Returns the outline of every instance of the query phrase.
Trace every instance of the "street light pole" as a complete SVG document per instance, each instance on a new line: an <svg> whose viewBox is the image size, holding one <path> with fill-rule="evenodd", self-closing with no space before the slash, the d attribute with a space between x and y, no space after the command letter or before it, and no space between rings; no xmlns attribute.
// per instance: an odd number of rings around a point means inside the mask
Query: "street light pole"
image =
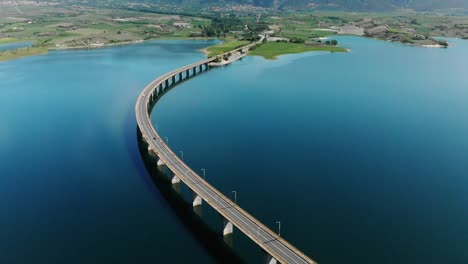
<svg viewBox="0 0 468 264"><path fill-rule="evenodd" d="M206 170L202 168L201 170L203 173L203 177L205 181L206 179Z"/></svg>
<svg viewBox="0 0 468 264"><path fill-rule="evenodd" d="M281 222L279 221L275 222L278 224L278 235L280 238L281 234Z"/></svg>
<svg viewBox="0 0 468 264"><path fill-rule="evenodd" d="M237 198L237 192L236 191L232 191L232 192L234 195L234 201L237 205L237 200L236 202Z"/></svg>

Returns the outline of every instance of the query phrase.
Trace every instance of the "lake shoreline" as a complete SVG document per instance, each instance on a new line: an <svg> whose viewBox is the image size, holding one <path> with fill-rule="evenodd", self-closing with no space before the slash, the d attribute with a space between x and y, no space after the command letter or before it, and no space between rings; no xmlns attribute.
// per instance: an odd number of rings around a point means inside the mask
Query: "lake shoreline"
<svg viewBox="0 0 468 264"><path fill-rule="evenodd" d="M19 49L0 51L0 63L16 59L46 54L50 51L71 50L91 50L111 47L122 46L145 43L145 42L161 40L212 40L217 38L207 37L185 38L179 38L164 37L152 39L129 41L125 42L100 44L91 46L58 47L35 47L33 46ZM407 44L411 46L426 48L446 48L451 46L435 45L409 44L411 43L395 42L393 43ZM279 56L293 53L287 52L277 51L273 57L260 54L251 54L254 55L262 56L267 59L275 59ZM216 44L199 50L199 52L208 57L210 54L209 48L213 47L220 44ZM342 47L333 47L344 49L339 51L335 50L328 50L331 52L349 52L349 49ZM382 39L363 36L357 36L360 37L379 40L387 42L393 42ZM297 53L316 51L312 49L304 49L300 52L292 52ZM1 44L5 44L20 43L25 41L16 41ZM332 35L331 37L343 36L341 35ZM20 51L25 51L28 50L28 53L23 53ZM7 54L5 59L5 54ZM222 44L227 42L223 42Z"/></svg>

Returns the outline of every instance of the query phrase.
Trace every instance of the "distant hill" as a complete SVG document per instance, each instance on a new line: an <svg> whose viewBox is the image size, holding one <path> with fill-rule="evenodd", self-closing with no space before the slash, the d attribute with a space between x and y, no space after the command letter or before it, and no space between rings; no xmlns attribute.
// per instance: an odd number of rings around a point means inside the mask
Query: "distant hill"
<svg viewBox="0 0 468 264"><path fill-rule="evenodd" d="M255 6L279 9L313 9L330 10L328 9L355 11L386 11L405 8L412 9L419 11L430 11L439 9L458 8L468 9L468 0L55 0L60 2L85 3L96 5L107 5L113 3L137 3L160 4L173 4L181 6L188 6L193 7L210 5L223 6L227 4L251 5ZM54 1L52 0L36 0L39 1Z"/></svg>
<svg viewBox="0 0 468 264"><path fill-rule="evenodd" d="M468 8L468 0L226 0L222 2L245 4L252 4L257 6L282 8L299 7L314 7L322 9L339 9L359 11L365 11L388 10L406 8L418 10L429 10L451 8ZM217 0L202 0L202 2L207 3L207 2L215 4L221 2Z"/></svg>

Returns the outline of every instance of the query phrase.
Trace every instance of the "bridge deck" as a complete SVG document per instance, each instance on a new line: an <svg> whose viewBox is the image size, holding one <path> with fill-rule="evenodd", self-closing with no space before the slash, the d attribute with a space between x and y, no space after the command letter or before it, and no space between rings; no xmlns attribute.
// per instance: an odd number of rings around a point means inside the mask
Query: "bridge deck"
<svg viewBox="0 0 468 264"><path fill-rule="evenodd" d="M168 73L158 78L149 84L143 91L138 98L136 105L136 117L138 125L143 137L151 148L171 171L176 175L193 191L241 231L249 237L268 253L282 263L315 263L315 262L275 233L241 208L207 182L183 162L164 142L153 126L150 119L150 97L157 87L171 77L190 69L210 62L215 59L207 59L178 69Z"/></svg>

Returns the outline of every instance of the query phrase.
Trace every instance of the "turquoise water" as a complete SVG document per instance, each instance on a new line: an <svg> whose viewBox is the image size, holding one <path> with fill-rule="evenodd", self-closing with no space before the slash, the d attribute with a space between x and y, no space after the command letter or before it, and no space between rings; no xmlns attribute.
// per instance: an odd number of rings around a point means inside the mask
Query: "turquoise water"
<svg viewBox="0 0 468 264"><path fill-rule="evenodd" d="M468 139L468 77L467 73L468 41L451 40L454 47L447 49L420 48L360 38L339 37L340 44L353 50L347 54L310 53L284 56L275 61L267 61L259 57L249 57L233 65L204 74L171 91L157 104L153 119L162 134L168 136L174 150L184 150L184 159L195 169L205 168L210 181L226 194L236 190L238 203L276 231L275 221L282 220L281 235L321 263L468 263ZM250 259L255 259L255 247L239 234L234 239L235 248Z"/></svg>
<svg viewBox="0 0 468 264"><path fill-rule="evenodd" d="M12 43L0 44L0 51L11 50L23 48L28 47L32 45L32 42L16 42Z"/></svg>
<svg viewBox="0 0 468 264"><path fill-rule="evenodd" d="M467 263L468 227L468 140L467 69L468 41L450 40L455 46L449 49L427 49L352 37L341 37L339 43L353 50L346 54L312 53L282 56L279 60L268 61L258 57L248 57L233 65L201 74L166 94L157 105L152 118L175 151L184 150L184 158L195 171L205 167L207 179L227 195L237 190L237 203L276 231L276 220L282 221L281 235L320 263ZM139 92L154 78L172 69L204 58L196 51L213 43L208 41L158 41L143 44L86 51L59 51L0 64L0 263L83 263L94 262L127 263L222 263L238 261L211 235L210 230L219 231L221 217L205 205L199 213L207 225L200 224L186 211L173 209L182 207L157 178L149 176L138 149L134 105ZM230 243L237 254L249 263L259 263L263 256L260 249L237 231ZM190 193L182 184L179 191L185 200L190 199Z"/></svg>
<svg viewBox="0 0 468 264"><path fill-rule="evenodd" d="M12 61L0 64L0 254L0 263L149 263L188 262L195 257L205 264L215 261L192 235L192 231L183 225L148 177L140 157L137 145L134 106L138 95L145 85L157 76L181 66L204 58L197 50L213 43L208 41L160 41L145 44L88 51L64 51ZM175 254L182 244L188 254Z"/></svg>

